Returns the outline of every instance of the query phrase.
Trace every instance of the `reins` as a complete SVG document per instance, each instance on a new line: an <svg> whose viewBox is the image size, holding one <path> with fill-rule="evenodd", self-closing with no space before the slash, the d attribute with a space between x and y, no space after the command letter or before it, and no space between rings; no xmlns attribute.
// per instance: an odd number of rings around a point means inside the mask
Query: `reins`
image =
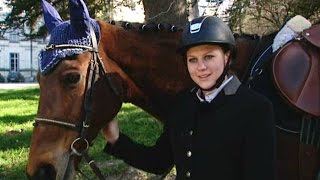
<svg viewBox="0 0 320 180"><path fill-rule="evenodd" d="M47 46L44 51L53 50L59 48L79 48L87 50L92 53L92 58L89 65L88 70L88 76L86 82L86 88L84 100L85 119L79 124L74 124L55 119L51 119L42 117L36 117L35 120L34 127L41 123L42 124L47 124L65 128L79 132L79 137L72 142L70 146L70 153L68 163L65 172L71 167L72 161L73 163L74 155L83 157L91 167L93 171L99 179L103 180L105 179L97 165L89 155L88 151L90 143L87 139L88 129L89 129L92 118L93 91L94 84L98 81L100 73L102 76L106 75L106 70L104 66L98 53L98 46L96 36L92 26L90 26L90 31L92 46L88 46L68 44L64 44L56 45L52 44ZM63 179L68 179L68 175L65 173ZM79 169L75 169L81 174L84 175ZM82 146L80 145L85 145L81 148L76 148Z"/></svg>

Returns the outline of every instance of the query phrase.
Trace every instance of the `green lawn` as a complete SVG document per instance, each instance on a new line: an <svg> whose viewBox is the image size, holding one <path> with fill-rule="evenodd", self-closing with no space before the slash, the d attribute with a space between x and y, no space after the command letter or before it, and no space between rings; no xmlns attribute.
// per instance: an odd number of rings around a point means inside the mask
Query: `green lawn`
<svg viewBox="0 0 320 180"><path fill-rule="evenodd" d="M0 90L0 180L5 179L26 179L25 174L25 170L28 154L34 119L37 108L39 89L35 87L34 88L11 90ZM122 108L117 117L121 131L128 135L137 141L149 145L153 144L161 132L162 126L161 124L145 112L131 104L123 104ZM103 138L99 135L90 151L90 153L101 168L104 174L105 175L117 177L127 173L129 171L129 167L121 161L107 155L102 152L105 142ZM82 168L89 177L94 177L87 164L83 163ZM139 171L139 174L147 179L150 175ZM78 177L79 180L84 178Z"/></svg>

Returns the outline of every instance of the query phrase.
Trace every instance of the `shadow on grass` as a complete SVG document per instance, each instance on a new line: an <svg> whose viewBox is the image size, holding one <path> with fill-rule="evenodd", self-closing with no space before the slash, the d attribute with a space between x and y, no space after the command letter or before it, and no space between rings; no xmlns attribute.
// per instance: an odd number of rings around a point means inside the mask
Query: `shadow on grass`
<svg viewBox="0 0 320 180"><path fill-rule="evenodd" d="M17 149L24 147L25 148L29 148L31 139L32 131L33 130L25 130L25 128L22 132L18 132L13 134L5 133L0 133L0 151L8 150L12 150Z"/></svg>
<svg viewBox="0 0 320 180"><path fill-rule="evenodd" d="M34 87L32 88L25 89L9 90L4 90L0 91L0 101L3 100L23 99L26 100L38 100L39 94L39 89L38 87Z"/></svg>
<svg viewBox="0 0 320 180"><path fill-rule="evenodd" d="M0 116L0 122L8 124L20 124L29 122L29 121L34 119L36 115L37 114L32 114L30 115L22 115L24 116L12 115Z"/></svg>
<svg viewBox="0 0 320 180"><path fill-rule="evenodd" d="M27 179L25 172L26 168L26 162L12 162L11 166L9 167L6 166L2 167L0 165L0 180L14 180L23 179Z"/></svg>

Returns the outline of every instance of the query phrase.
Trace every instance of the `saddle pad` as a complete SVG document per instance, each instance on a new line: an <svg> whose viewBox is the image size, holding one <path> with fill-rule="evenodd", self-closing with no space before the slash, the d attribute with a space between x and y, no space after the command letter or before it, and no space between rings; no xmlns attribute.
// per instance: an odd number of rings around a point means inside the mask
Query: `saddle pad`
<svg viewBox="0 0 320 180"><path fill-rule="evenodd" d="M283 96L289 103L303 112L316 117L320 117L320 53L318 48L306 42L300 41L292 41L282 48L275 57L272 63L272 71L275 85L279 90Z"/></svg>
<svg viewBox="0 0 320 180"><path fill-rule="evenodd" d="M301 35L309 41L309 42L318 47L320 47L320 24L316 24L318 25L315 25L303 31Z"/></svg>

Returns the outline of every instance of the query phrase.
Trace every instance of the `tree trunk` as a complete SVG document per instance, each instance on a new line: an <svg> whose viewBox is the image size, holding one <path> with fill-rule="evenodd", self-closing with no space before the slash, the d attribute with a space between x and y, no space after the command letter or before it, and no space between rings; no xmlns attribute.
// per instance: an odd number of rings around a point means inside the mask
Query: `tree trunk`
<svg viewBox="0 0 320 180"><path fill-rule="evenodd" d="M143 0L143 4L145 13L145 22L147 23L151 22L162 23L169 23L176 26L182 26L186 25L188 13L187 15L188 3L184 0Z"/></svg>
<svg viewBox="0 0 320 180"><path fill-rule="evenodd" d="M189 21L195 18L199 17L199 11L198 0L192 0L192 1L189 5L189 18L188 16Z"/></svg>

